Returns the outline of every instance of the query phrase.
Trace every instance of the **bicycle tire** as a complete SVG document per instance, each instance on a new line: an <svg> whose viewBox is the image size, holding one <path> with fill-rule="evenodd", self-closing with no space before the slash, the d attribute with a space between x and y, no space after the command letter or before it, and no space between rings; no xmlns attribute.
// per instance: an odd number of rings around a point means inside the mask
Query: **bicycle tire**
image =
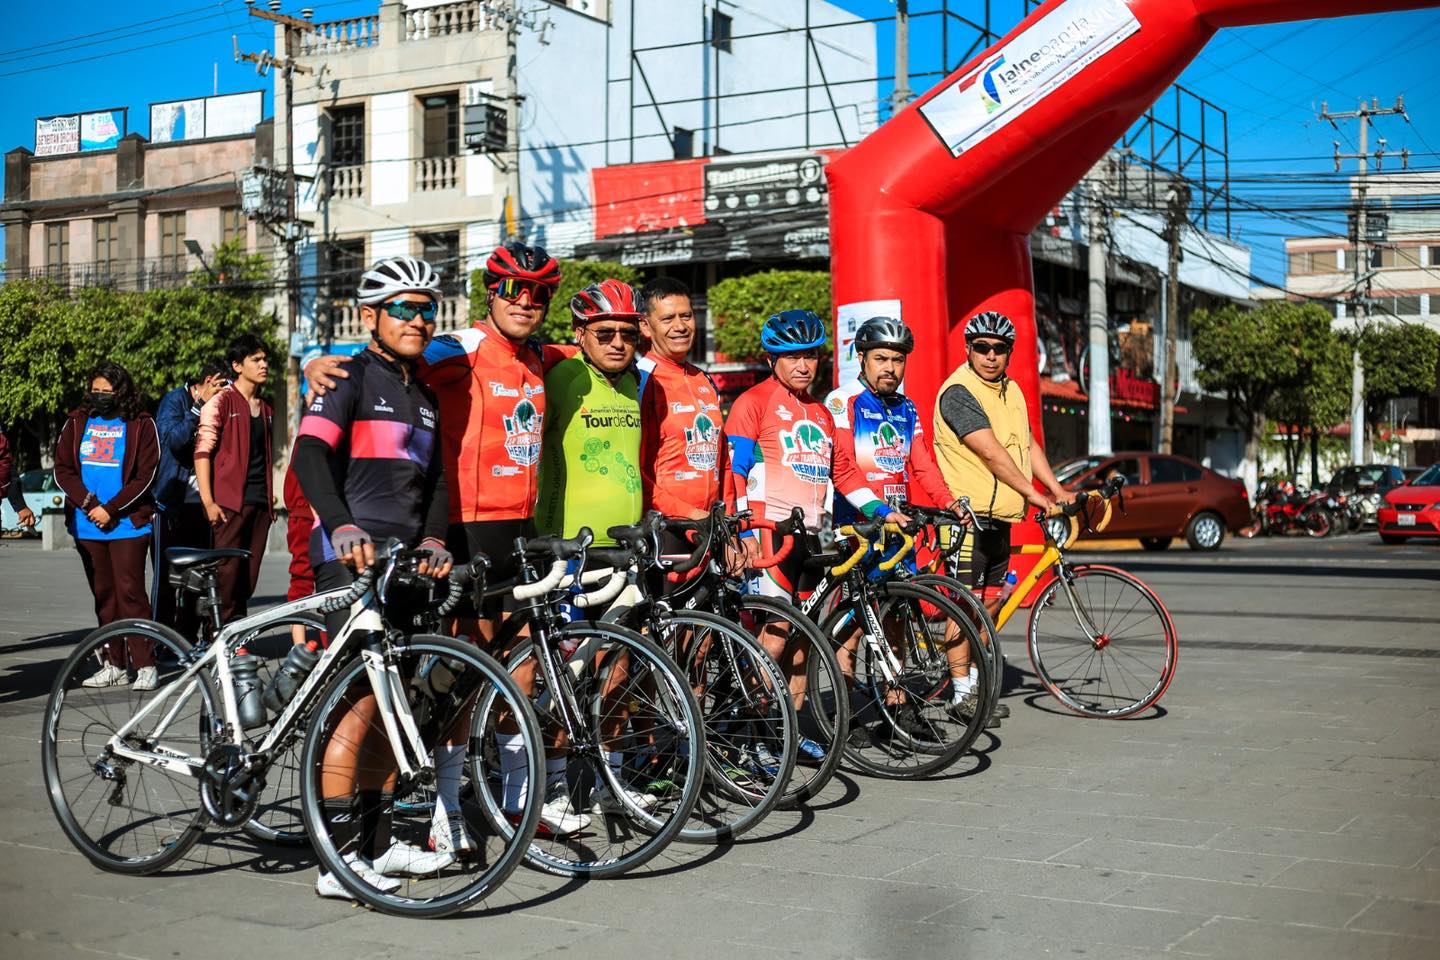
<svg viewBox="0 0 1440 960"><path fill-rule="evenodd" d="M1178 659L1178 637L1171 617L1157 595L1139 579L1119 569L1102 565L1071 565L1068 578L1075 593L1064 591L1066 578L1059 575L1042 589L1032 609L1027 633L1031 664L1041 683L1066 708L1085 717L1120 719L1143 712L1160 699L1173 679ZM1062 592L1081 600L1098 637L1092 637L1079 611L1071 607L1069 621L1057 615L1053 634L1041 635L1041 620ZM1142 656L1144 650L1157 646L1162 650L1158 661ZM1115 635L1135 619L1137 625L1118 643ZM1097 587L1101 590L1098 602L1093 598ZM1123 685L1118 692L1111 689L1116 682Z"/></svg>
<svg viewBox="0 0 1440 960"><path fill-rule="evenodd" d="M574 691L583 716L579 722L592 724L601 705L602 642L617 644L645 666L633 674L662 678L644 704L670 726L670 739L655 754L663 765L671 788L657 798L665 818L627 807L622 823L611 823L612 814L597 814L607 838L613 841L625 827L637 845L606 857L591 846L600 829L563 836L537 835L526 854L526 863L542 871L565 877L603 878L617 876L639 868L661 852L684 828L704 783L704 734L699 705L680 668L654 641L618 624L578 621L549 632L552 647L573 641L577 647L566 663L568 674L580 684ZM586 796L602 778L610 788L654 785L653 778L642 783L634 761L644 753L632 728L622 766L629 780L619 783L607 763L598 762L598 746L586 746L595 759L572 749L566 774L574 798ZM542 673L537 667L531 699L546 741L560 726ZM483 798L482 806L498 829L503 821L500 805L493 792L494 772L486 770L482 779L493 787ZM519 641L505 663L512 673L536 655L533 640ZM519 618L512 618L496 640L496 649L503 649L518 638ZM483 701L477 715L483 714L486 724L494 723L494 709ZM586 737L599 746L602 739L597 731L585 730ZM646 692L631 684L638 695Z"/></svg>
<svg viewBox="0 0 1440 960"><path fill-rule="evenodd" d="M162 768L117 758L102 746L152 698L171 695L169 688L180 678L191 654L190 644L171 628L152 621L128 618L96 629L80 641L60 669L47 702L42 743L42 767L51 806L67 838L95 865L110 872L134 875L152 874L183 858L202 836L207 819L200 801L199 779L172 775ZM160 679L155 693L141 696L128 685L98 688L83 687L83 681L96 672L102 647L138 635L153 642ZM174 716L165 733L165 744L173 751L203 761L212 735L218 697L206 670L190 678L195 690L182 693L187 704L199 692L199 713ZM76 805L99 783L117 783L103 801L108 810L98 836L90 831L95 814L77 816ZM116 810L145 814L133 829L159 824L147 837L131 836L124 826L113 825ZM181 731L194 731L194 743L181 739ZM134 840L134 855L122 853L127 842ZM72 732L68 721L74 715L81 729ZM170 805L173 791L175 810L156 809ZM101 801L105 789L94 796ZM190 749L177 748L184 741Z"/></svg>
<svg viewBox="0 0 1440 960"><path fill-rule="evenodd" d="M848 698L834 694L845 689L845 680L834 651L817 624L792 604L780 598L744 594L738 600L741 613L781 619L788 623L792 636L803 636L808 643L807 664L807 694L803 705L797 709L798 731L826 751L824 758L814 765L797 760L790 782L778 806L781 810L796 807L817 796L829 782L840 764L850 723L850 704Z"/></svg>
<svg viewBox="0 0 1440 960"><path fill-rule="evenodd" d="M323 868L333 874L358 901L379 911L402 917L443 917L470 907L498 889L523 859L540 816L540 802L532 799L521 812L519 823L504 833L478 829L489 824L483 814L461 800L465 831L478 848L475 856L455 858L418 876L412 873L398 891L389 894L369 885L343 859L352 849L337 850L323 809L321 782L325 752L335 728L335 718L350 708L346 698L371 690L363 659L358 656L340 668L319 697L307 728L302 751L302 801L306 827ZM502 699L520 727L531 777L543 777L539 727L523 692L499 662L474 646L448 637L418 634L386 652L387 662L396 661L402 677L412 678L422 657L442 657L455 679L447 703L431 696L428 717L416 719L428 757L433 757L434 749L467 709L470 714L466 771L474 778L478 716L473 703L480 698ZM395 810L390 835L396 840L428 834L428 822L402 819ZM424 711L426 693L407 679L407 693ZM459 878L453 870L474 867L479 874Z"/></svg>
<svg viewBox="0 0 1440 960"><path fill-rule="evenodd" d="M910 582L936 590L974 617L978 623L977 630L982 642L978 646L988 665L991 708L1002 697L1004 658L999 633L993 618L980 599L959 579L943 574L923 573L910 577Z"/></svg>
<svg viewBox="0 0 1440 960"><path fill-rule="evenodd" d="M694 843L716 843L737 838L759 824L784 797L798 757L798 722L784 673L756 638L717 615L701 611L675 611L663 617L665 628L691 626L693 637L683 663L692 691L698 684L704 692L696 694L703 720L706 749L706 782L677 840ZM762 742L779 763L772 773L757 759L757 744ZM715 647L717 642L734 644L741 652L732 660ZM700 629L717 633L707 643L694 641ZM661 642L662 648L679 652L679 637ZM748 672L737 679L729 668ZM747 788L748 782L764 789Z"/></svg>
<svg viewBox="0 0 1440 960"><path fill-rule="evenodd" d="M928 658L920 666L908 661L897 678L908 702L915 705L916 716L912 724L920 733L909 733L900 723L899 703L886 703L892 689L875 652L867 642L859 642L853 663L855 672L851 686L851 730L844 747L845 759L861 772L889 779L913 779L933 775L949 767L975 742L988 716L990 683L984 659L974 660L980 673L980 706L968 720L950 710L951 688L948 664L944 658ZM980 644L972 622L957 605L935 590L898 580L871 585L877 602L876 615L883 627L888 613L899 612L907 636L918 624L934 645L932 623L939 615L974 645ZM831 612L820 630L837 650L848 640L858 598L851 598Z"/></svg>

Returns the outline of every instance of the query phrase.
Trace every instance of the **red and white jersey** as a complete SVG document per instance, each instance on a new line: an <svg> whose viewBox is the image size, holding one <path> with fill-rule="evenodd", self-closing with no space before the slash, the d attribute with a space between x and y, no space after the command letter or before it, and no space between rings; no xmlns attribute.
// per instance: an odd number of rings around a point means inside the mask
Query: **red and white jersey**
<svg viewBox="0 0 1440 960"><path fill-rule="evenodd" d="M806 394L795 394L773 376L742 394L732 407L726 425L733 474L744 481L745 499L758 516L775 521L786 519L794 506L804 510L806 528L817 532L829 513L834 425L825 405Z"/></svg>

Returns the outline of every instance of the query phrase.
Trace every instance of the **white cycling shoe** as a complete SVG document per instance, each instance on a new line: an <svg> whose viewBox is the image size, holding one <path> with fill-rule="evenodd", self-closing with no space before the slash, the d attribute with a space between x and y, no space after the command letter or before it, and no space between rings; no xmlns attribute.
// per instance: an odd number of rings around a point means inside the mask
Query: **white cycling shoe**
<svg viewBox="0 0 1440 960"><path fill-rule="evenodd" d="M82 686L88 688L101 688L128 685L130 681L127 671L118 665L107 663L97 672L82 682Z"/></svg>
<svg viewBox="0 0 1440 960"><path fill-rule="evenodd" d="M608 784L601 783L592 792L591 813L598 815L610 814L629 815L636 809L646 812L650 811L658 804L658 799L655 795L631 789L627 787L621 787L624 799L611 790Z"/></svg>
<svg viewBox="0 0 1440 960"><path fill-rule="evenodd" d="M442 853L423 849L403 841L397 841L383 854L373 861L373 870L387 879L396 876L407 876L412 877L433 876L456 862L455 856L447 852Z"/></svg>
<svg viewBox="0 0 1440 960"><path fill-rule="evenodd" d="M401 881L383 875L374 869L373 864L352 852L343 858L354 873L370 886L384 893L394 893L404 885ZM317 878L315 889L317 896L330 898L351 900L355 897L344 886L335 875L327 871L322 871Z"/></svg>

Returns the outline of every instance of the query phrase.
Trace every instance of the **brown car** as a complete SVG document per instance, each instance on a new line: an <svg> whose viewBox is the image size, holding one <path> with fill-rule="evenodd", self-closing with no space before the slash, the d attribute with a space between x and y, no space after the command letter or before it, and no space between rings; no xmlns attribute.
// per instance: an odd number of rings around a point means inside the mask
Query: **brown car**
<svg viewBox="0 0 1440 960"><path fill-rule="evenodd" d="M1116 509L1103 538L1138 538L1146 550L1165 550L1176 537L1183 536L1193 550L1218 550L1227 531L1236 532L1251 522L1251 510L1243 482L1225 477L1185 457L1143 452L1126 452L1107 457L1084 457L1065 461L1054 468L1058 480L1070 491L1098 489L1114 472L1126 477L1123 491L1124 511Z"/></svg>

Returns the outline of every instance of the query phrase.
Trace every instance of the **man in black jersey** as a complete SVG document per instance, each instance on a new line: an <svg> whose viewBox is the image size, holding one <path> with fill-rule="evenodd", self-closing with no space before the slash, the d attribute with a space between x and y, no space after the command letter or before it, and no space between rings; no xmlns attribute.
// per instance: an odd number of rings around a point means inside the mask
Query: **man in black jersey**
<svg viewBox="0 0 1440 960"><path fill-rule="evenodd" d="M363 276L358 294L361 320L372 335L371 343L349 366L350 375L310 404L300 426L292 468L318 519L311 537L310 553L318 592L342 587L375 560L375 543L395 536L430 554L420 571L440 579L449 575L453 562L443 540L448 524L448 498L438 445L438 413L434 396L415 377L415 364L433 335L440 293L438 276L428 263L403 256L380 261ZM434 872L473 842L463 833L458 797L465 747L443 745L436 750L437 792L430 851L390 840L387 819L394 800L383 793L395 774L379 757L389 753L372 694L354 703L327 743L321 787L332 836L354 870L375 888L391 892L401 885L392 875ZM322 872L315 887L319 895L349 899L349 894L333 875ZM332 636L348 620L348 610L330 615Z"/></svg>

